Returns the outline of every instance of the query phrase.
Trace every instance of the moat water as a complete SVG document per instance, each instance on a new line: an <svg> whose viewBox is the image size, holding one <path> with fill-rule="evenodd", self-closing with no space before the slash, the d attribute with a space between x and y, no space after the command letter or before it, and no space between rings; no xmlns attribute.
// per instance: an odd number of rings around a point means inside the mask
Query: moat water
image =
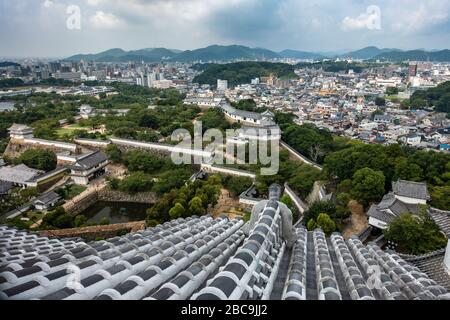
<svg viewBox="0 0 450 320"><path fill-rule="evenodd" d="M152 206L148 204L133 203L115 202L108 202L100 201L95 204L79 214L86 216L89 222L99 223L103 218L107 218L111 224L124 223L130 222L141 221L146 219L146 211Z"/></svg>

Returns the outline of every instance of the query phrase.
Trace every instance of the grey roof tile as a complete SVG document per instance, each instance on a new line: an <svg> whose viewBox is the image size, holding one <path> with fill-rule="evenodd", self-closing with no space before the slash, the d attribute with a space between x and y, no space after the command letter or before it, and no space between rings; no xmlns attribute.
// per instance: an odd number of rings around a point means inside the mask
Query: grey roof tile
<svg viewBox="0 0 450 320"><path fill-rule="evenodd" d="M270 298L276 290L281 292L275 296L286 300L395 299L442 299L447 292L450 283L442 272L443 251L421 257L404 257L392 252L383 251L374 244L364 245L355 237L346 241L337 232L328 239L320 229L310 233L302 227L295 229L296 240L292 248L288 248L283 237L282 219L277 201L269 201L253 230L246 236L242 229L243 221L214 220L210 217L193 217L170 222L158 227L106 241L87 243L78 239L64 240L41 237L4 226L0 226L0 274L0 299L36 298L41 299L153 299L160 300L199 299L244 299L253 300ZM79 293L67 288L66 283L71 271L70 264L80 269L80 281L83 288ZM373 272L373 268L380 268L380 289L372 290L367 284Z"/></svg>

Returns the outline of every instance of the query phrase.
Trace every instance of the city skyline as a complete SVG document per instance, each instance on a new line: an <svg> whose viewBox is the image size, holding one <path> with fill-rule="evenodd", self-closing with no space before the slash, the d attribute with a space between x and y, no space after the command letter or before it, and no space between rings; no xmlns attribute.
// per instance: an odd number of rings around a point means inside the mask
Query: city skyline
<svg viewBox="0 0 450 320"><path fill-rule="evenodd" d="M0 47L0 57L64 57L79 53L96 53L113 48L133 50L149 47L162 47L183 50L190 50L215 44L226 45L237 44L252 47L261 47L276 51L288 49L316 52L338 51L342 52L354 50L369 46L376 46L380 48L397 48L407 50L423 48L429 50L444 49L450 38L450 1L435 0L424 2L415 0L389 1L367 1L345 0L332 2L323 0L307 1L293 0L273 1L236 0L225 2L210 0L190 0L186 1L168 0L134 0L126 2L113 0L62 0L18 1L0 0L0 39L9 45Z"/></svg>

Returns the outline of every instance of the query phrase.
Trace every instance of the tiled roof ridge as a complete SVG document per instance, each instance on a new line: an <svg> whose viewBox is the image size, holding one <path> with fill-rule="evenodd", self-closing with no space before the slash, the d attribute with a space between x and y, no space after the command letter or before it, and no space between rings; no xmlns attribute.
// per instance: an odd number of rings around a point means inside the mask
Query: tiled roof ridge
<svg viewBox="0 0 450 320"><path fill-rule="evenodd" d="M427 253L420 255L407 254L399 253L396 252L397 256L398 255L407 261L412 262L410 261L415 261L427 259L445 254L446 250L445 246L444 248L439 249L432 252Z"/></svg>

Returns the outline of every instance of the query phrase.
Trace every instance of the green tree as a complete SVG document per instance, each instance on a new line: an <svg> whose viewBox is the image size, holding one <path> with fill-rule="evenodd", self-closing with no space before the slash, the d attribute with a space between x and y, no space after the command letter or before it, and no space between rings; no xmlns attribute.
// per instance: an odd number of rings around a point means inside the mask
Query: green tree
<svg viewBox="0 0 450 320"><path fill-rule="evenodd" d="M23 199L27 201L31 200L31 198L36 197L39 193L37 189L38 188L28 188L20 191L20 195L22 198Z"/></svg>
<svg viewBox="0 0 450 320"><path fill-rule="evenodd" d="M164 165L164 161L159 157L146 152L138 151L131 151L126 153L125 160L129 170L133 172L134 171L141 171L147 173L153 173L161 169Z"/></svg>
<svg viewBox="0 0 450 320"><path fill-rule="evenodd" d="M42 149L28 149L18 158L18 162L22 163L32 168L45 171L50 171L56 169L57 159L56 155L54 152Z"/></svg>
<svg viewBox="0 0 450 320"><path fill-rule="evenodd" d="M85 224L86 226L87 220L86 216L82 215L77 215L74 219L75 228L76 227L78 228L84 226Z"/></svg>
<svg viewBox="0 0 450 320"><path fill-rule="evenodd" d="M390 223L387 229L383 231L386 239L392 241L398 245L398 250L405 252L405 253L417 255L423 254L437 250L446 246L447 242L446 238L439 230L439 229L427 214L422 213L418 216L414 216L408 213L404 213Z"/></svg>
<svg viewBox="0 0 450 320"><path fill-rule="evenodd" d="M189 203L189 210L192 216L193 215L200 216L204 214L205 210L203 206L202 199L199 197L194 197Z"/></svg>
<svg viewBox="0 0 450 320"><path fill-rule="evenodd" d="M330 131L326 129L320 129L312 124L306 124L301 126L294 124L284 129L282 135L283 140L287 142L290 146L303 155L311 160L319 163L323 163L324 157L335 148L332 135Z"/></svg>
<svg viewBox="0 0 450 320"><path fill-rule="evenodd" d="M394 87L390 87L386 88L386 94L389 95L397 95L399 92L398 88Z"/></svg>
<svg viewBox="0 0 450 320"><path fill-rule="evenodd" d="M55 140L59 137L58 136L55 129L51 127L43 126L37 126L33 131L33 133L34 137L42 139L51 140Z"/></svg>
<svg viewBox="0 0 450 320"><path fill-rule="evenodd" d="M423 181L423 172L422 168L418 165L414 163L412 163L406 158L402 157L396 159L395 169L394 180L401 179L409 181L414 181L419 182Z"/></svg>
<svg viewBox="0 0 450 320"><path fill-rule="evenodd" d="M297 169L291 171L285 175L288 179L289 186L301 197L305 198L309 195L313 188L315 182L321 179L322 175L321 171L313 167L304 164L299 167L297 165Z"/></svg>
<svg viewBox="0 0 450 320"><path fill-rule="evenodd" d="M122 161L122 152L117 145L111 144L106 148L105 152L109 157L109 159L115 163L121 163Z"/></svg>
<svg viewBox="0 0 450 320"><path fill-rule="evenodd" d="M333 217L336 215L336 206L334 203L327 201L319 201L314 203L313 203L308 210L304 212L305 221L309 221L310 219L317 220L318 217L320 213L326 213L328 216Z"/></svg>
<svg viewBox="0 0 450 320"><path fill-rule="evenodd" d="M43 219L43 223L50 226L56 226L56 220L60 217L66 214L65 210L61 207L58 207L54 210L49 212L45 215Z"/></svg>
<svg viewBox="0 0 450 320"><path fill-rule="evenodd" d="M108 218L107 217L103 217L100 221L100 222L99 224L103 226L111 224L110 223L110 222Z"/></svg>
<svg viewBox="0 0 450 320"><path fill-rule="evenodd" d="M121 127L114 130L114 136L124 139L136 139L137 135L137 131L133 128L127 127Z"/></svg>
<svg viewBox="0 0 450 320"><path fill-rule="evenodd" d="M307 230L310 231L314 231L316 228L316 224L314 220L315 219L310 219L307 224Z"/></svg>
<svg viewBox="0 0 450 320"><path fill-rule="evenodd" d="M72 216L66 213L64 214L59 216L55 221L54 226L60 229L72 228L74 227L74 223L73 218Z"/></svg>
<svg viewBox="0 0 450 320"><path fill-rule="evenodd" d="M118 190L120 187L120 180L116 178L112 177L107 177L107 181L109 185L109 187L113 190Z"/></svg>
<svg viewBox="0 0 450 320"><path fill-rule="evenodd" d="M166 172L160 175L158 182L156 182L152 190L160 195L162 195L166 193L173 189L182 187L187 179L192 175L191 169L187 168L178 168L173 170Z"/></svg>
<svg viewBox="0 0 450 320"><path fill-rule="evenodd" d="M430 195L432 200L431 203L432 206L438 209L445 210L450 210L450 185L445 185L447 186L434 186L430 188Z"/></svg>
<svg viewBox="0 0 450 320"><path fill-rule="evenodd" d="M376 171L369 168L364 168L359 170L355 173L353 177L351 194L356 200L362 204L367 206L371 201L377 201L381 199L385 193L385 177L382 171Z"/></svg>
<svg viewBox="0 0 450 320"><path fill-rule="evenodd" d="M204 112L204 113L199 119L202 123L203 128L203 132L204 132L209 129L214 129L225 130L229 128L230 126L226 120L224 115L222 111L219 109L210 109Z"/></svg>
<svg viewBox="0 0 450 320"><path fill-rule="evenodd" d="M239 196L240 194L250 188L252 184L253 183L251 179L246 177L228 176L224 176L222 180L224 187L235 197Z"/></svg>
<svg viewBox="0 0 450 320"><path fill-rule="evenodd" d="M151 219L152 220L147 220L146 223L147 227L151 228L154 227L155 227L160 224L159 223L157 220Z"/></svg>
<svg viewBox="0 0 450 320"><path fill-rule="evenodd" d="M318 228L322 229L327 236L331 235L332 233L336 231L336 225L332 219L331 220L330 216L324 213L320 213L317 219L317 228Z"/></svg>
<svg viewBox="0 0 450 320"><path fill-rule="evenodd" d="M185 209L182 204L178 203L176 203L174 207L169 211L169 216L170 214L171 219L177 219L181 217L185 214Z"/></svg>
<svg viewBox="0 0 450 320"><path fill-rule="evenodd" d="M153 185L153 181L152 177L148 175L143 172L134 172L129 176L127 177L119 183L119 190L130 193L142 192L151 190L151 189Z"/></svg>

